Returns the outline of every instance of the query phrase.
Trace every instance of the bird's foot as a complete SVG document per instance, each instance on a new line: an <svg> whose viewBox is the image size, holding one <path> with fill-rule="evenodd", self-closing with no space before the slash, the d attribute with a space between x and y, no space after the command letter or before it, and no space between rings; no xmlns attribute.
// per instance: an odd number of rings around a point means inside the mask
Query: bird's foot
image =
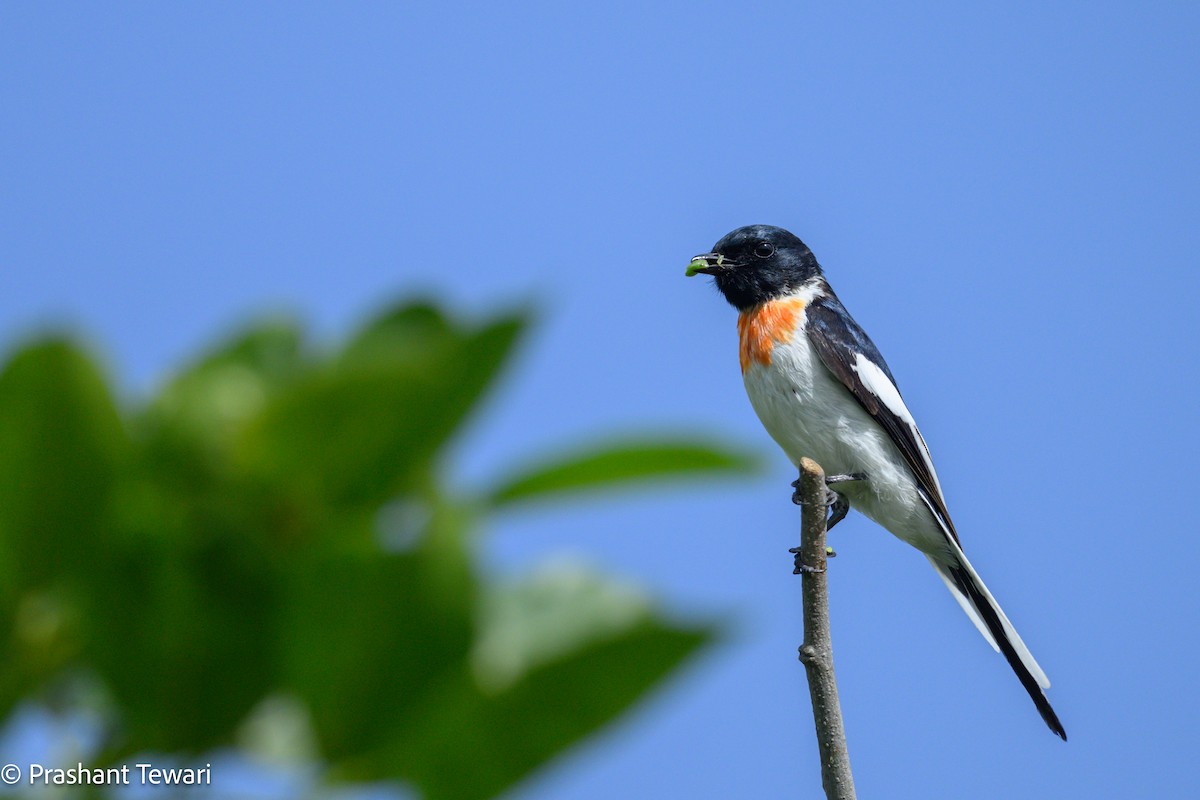
<svg viewBox="0 0 1200 800"><path fill-rule="evenodd" d="M802 561L800 546L794 548L790 548L788 552L794 554L794 569L793 574L814 574L823 573L827 570L823 567L819 568L807 564ZM836 552L830 547L825 547L826 558L836 557Z"/></svg>
<svg viewBox="0 0 1200 800"><path fill-rule="evenodd" d="M800 486L800 478L790 484L794 489L792 499L793 504L803 506L810 505L802 496ZM827 508L833 506L836 501L837 493L827 489L825 499L817 504Z"/></svg>
<svg viewBox="0 0 1200 800"><path fill-rule="evenodd" d="M867 476L863 473L852 473L827 476L825 481L827 489L827 494L823 505L831 510L826 525L827 532L831 530L846 517L850 509L849 501L844 496L828 487L839 483L865 480ZM792 497L792 502L797 505L809 505L800 495L800 480L798 479L790 484L795 490Z"/></svg>
<svg viewBox="0 0 1200 800"><path fill-rule="evenodd" d="M788 552L794 554L794 567L793 574L816 574L826 572L825 568L814 567L803 562L800 547L790 548Z"/></svg>

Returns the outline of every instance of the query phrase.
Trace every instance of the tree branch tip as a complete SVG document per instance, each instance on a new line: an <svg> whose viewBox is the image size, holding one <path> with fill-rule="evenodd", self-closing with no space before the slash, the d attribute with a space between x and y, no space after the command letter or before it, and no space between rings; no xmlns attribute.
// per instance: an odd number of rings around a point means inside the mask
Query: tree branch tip
<svg viewBox="0 0 1200 800"><path fill-rule="evenodd" d="M824 470L817 462L810 458L806 457L802 457L799 464L800 471L816 476L824 478Z"/></svg>

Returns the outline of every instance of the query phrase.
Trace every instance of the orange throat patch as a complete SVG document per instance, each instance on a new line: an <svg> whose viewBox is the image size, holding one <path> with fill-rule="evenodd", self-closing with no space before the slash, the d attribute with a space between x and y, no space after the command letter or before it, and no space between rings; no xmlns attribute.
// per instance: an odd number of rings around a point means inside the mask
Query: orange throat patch
<svg viewBox="0 0 1200 800"><path fill-rule="evenodd" d="M804 312L805 301L795 298L769 301L739 314L737 325L739 337L739 361L743 375L754 362L767 367L771 362L771 354L776 344L785 343L792 338Z"/></svg>

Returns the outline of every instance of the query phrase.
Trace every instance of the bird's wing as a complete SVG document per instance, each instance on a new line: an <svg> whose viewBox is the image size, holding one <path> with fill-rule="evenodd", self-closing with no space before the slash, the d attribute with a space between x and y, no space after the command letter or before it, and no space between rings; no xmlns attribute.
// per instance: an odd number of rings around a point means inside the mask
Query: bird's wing
<svg viewBox="0 0 1200 800"><path fill-rule="evenodd" d="M857 401L886 432L903 456L917 481L918 487L946 531L957 544L958 538L948 512L928 449L896 386L895 381L881 354L865 332L853 319L835 295L830 293L814 299L806 310L806 332L824 364L847 388Z"/></svg>
<svg viewBox="0 0 1200 800"><path fill-rule="evenodd" d="M916 479L920 494L952 545L949 560L930 556L930 561L959 603L990 644L1004 655L1051 730L1066 741L1065 729L1045 696L1049 681L999 605L962 552L954 527L949 517L928 449L895 384L895 380L878 350L832 293L814 299L806 310L807 334L824 364L847 388L856 400L885 431L902 454Z"/></svg>

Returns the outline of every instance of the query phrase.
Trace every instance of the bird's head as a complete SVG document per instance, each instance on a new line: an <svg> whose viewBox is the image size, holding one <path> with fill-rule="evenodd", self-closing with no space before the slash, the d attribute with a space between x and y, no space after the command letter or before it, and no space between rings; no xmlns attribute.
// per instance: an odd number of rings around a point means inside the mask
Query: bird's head
<svg viewBox="0 0 1200 800"><path fill-rule="evenodd" d="M766 225L752 225L736 229L719 240L710 252L693 258L686 271L688 278L697 274L712 275L718 288L730 304L742 311L767 301L787 295L822 273L819 265L809 248L796 236L782 228Z"/></svg>

